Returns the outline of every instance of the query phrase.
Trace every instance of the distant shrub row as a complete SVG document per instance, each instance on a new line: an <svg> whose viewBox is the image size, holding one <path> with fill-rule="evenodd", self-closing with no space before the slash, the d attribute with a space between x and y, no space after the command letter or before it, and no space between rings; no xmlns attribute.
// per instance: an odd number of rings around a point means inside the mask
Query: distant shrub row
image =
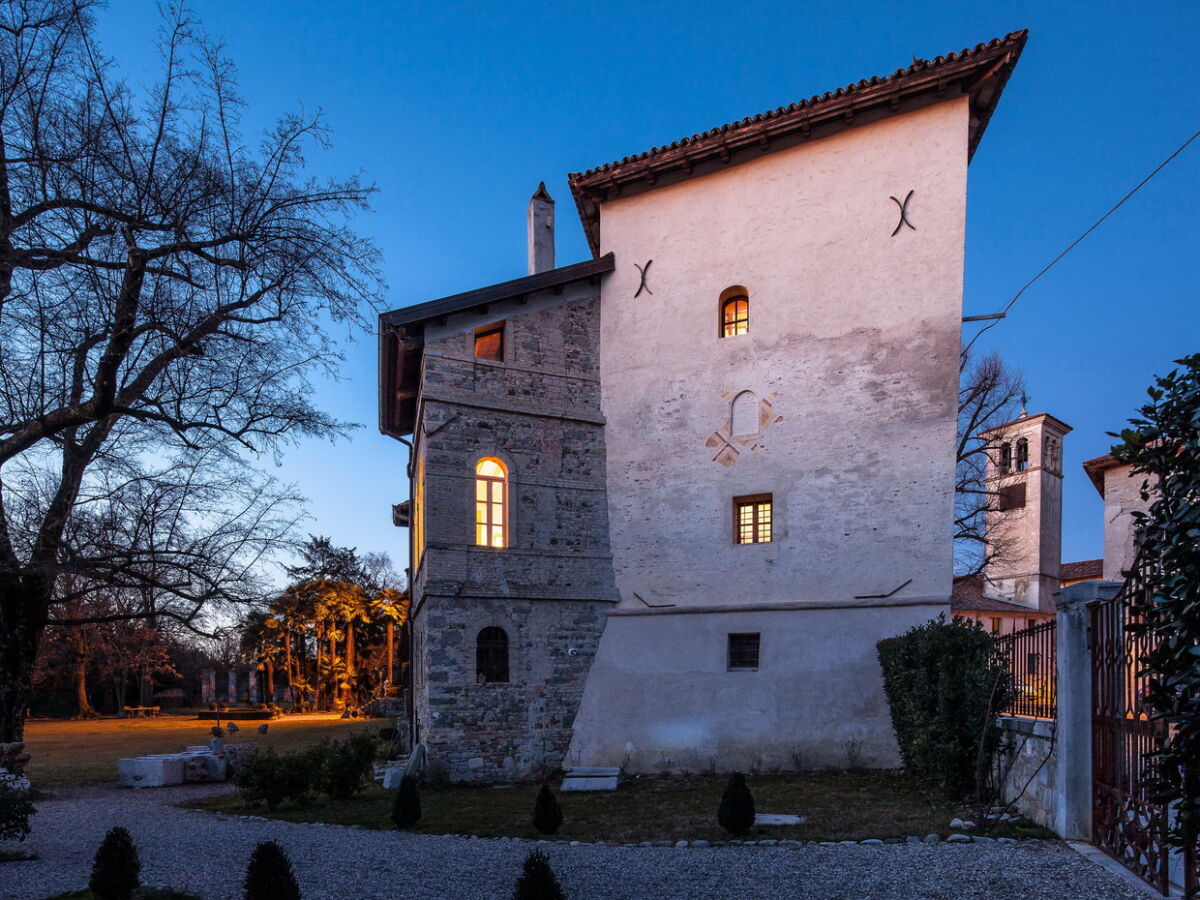
<svg viewBox="0 0 1200 900"><path fill-rule="evenodd" d="M344 740L326 739L311 747L280 754L271 749L261 751L240 765L235 775L235 782L242 796L248 802L256 805L263 804L272 812L284 802L306 803L314 794L322 794L334 800L346 800L361 792L368 784L378 745L376 738L368 734L359 734Z"/></svg>

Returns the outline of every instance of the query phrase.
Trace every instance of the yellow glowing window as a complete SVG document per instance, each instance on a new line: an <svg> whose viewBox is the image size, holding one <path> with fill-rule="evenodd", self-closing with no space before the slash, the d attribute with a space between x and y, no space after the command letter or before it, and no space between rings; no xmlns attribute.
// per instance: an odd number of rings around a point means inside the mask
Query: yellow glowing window
<svg viewBox="0 0 1200 900"><path fill-rule="evenodd" d="M720 299L719 337L729 337L749 333L749 302L748 293L743 287L734 286L723 292Z"/></svg>
<svg viewBox="0 0 1200 900"><path fill-rule="evenodd" d="M768 542L772 541L772 495L766 494L753 496L734 498L734 539L736 544L744 544Z"/></svg>
<svg viewBox="0 0 1200 900"><path fill-rule="evenodd" d="M493 458L484 458L476 464L475 491L475 507L476 545L503 549L507 546L506 523L507 471L503 463Z"/></svg>

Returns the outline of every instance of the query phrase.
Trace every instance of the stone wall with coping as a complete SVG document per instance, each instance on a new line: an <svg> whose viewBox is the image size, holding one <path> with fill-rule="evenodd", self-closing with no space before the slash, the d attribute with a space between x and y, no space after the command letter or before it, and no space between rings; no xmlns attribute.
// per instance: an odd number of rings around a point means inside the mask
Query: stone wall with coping
<svg viewBox="0 0 1200 900"><path fill-rule="evenodd" d="M1058 756L1056 750L1056 723L1052 720L1007 716L1000 718L1001 746L995 763L1002 804L1012 804L1017 811L1035 823L1054 830L1061 802L1061 788L1058 782Z"/></svg>

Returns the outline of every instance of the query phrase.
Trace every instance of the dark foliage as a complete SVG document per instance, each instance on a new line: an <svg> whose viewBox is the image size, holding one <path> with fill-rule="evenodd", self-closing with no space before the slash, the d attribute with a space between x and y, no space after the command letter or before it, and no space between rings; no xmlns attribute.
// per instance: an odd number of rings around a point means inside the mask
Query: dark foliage
<svg viewBox="0 0 1200 900"><path fill-rule="evenodd" d="M1138 629L1151 633L1155 649L1141 662L1154 678L1146 700L1168 728L1158 759L1156 789L1160 803L1169 804L1175 812L1168 839L1177 846L1193 846L1200 837L1200 722L1200 426L1200 353L1177 361L1179 367L1147 389L1150 401L1119 436L1123 442L1112 449L1116 459L1133 465L1134 473L1147 476L1140 491L1143 501L1153 501L1147 513L1134 512L1137 529L1138 557L1135 569L1142 588L1129 593L1134 613L1143 619Z"/></svg>
<svg viewBox="0 0 1200 900"><path fill-rule="evenodd" d="M999 740L995 716L1008 704L1013 688L1009 672L994 659L992 638L975 623L956 621L950 624L940 618L895 637L878 642L877 647L893 724L902 757L907 768L956 800L983 789L981 773L986 773Z"/></svg>
<svg viewBox="0 0 1200 900"><path fill-rule="evenodd" d="M410 827L420 820L422 813L417 781L413 776L405 775L402 779L394 800L391 817L397 828L404 829Z"/></svg>
<svg viewBox="0 0 1200 900"><path fill-rule="evenodd" d="M377 740L369 734L357 734L344 741L326 739L313 750L317 762L314 769L314 788L332 799L347 800L364 789L369 779L372 764L378 748Z"/></svg>
<svg viewBox="0 0 1200 900"><path fill-rule="evenodd" d="M0 841L7 840L23 841L30 833L29 817L36 812L27 791L6 787L4 782L0 782Z"/></svg>
<svg viewBox="0 0 1200 900"><path fill-rule="evenodd" d="M756 814L753 798L742 773L734 773L730 778L721 799L718 810L718 821L722 828L734 835L745 834L752 828Z"/></svg>
<svg viewBox="0 0 1200 900"><path fill-rule="evenodd" d="M556 879L545 854L539 850L533 850L524 862L523 870L516 883L513 894L513 900L566 900L566 896Z"/></svg>
<svg viewBox="0 0 1200 900"><path fill-rule="evenodd" d="M563 813L560 805L547 783L543 783L536 798L533 816L534 827L542 834L556 834L563 823Z"/></svg>
<svg viewBox="0 0 1200 900"><path fill-rule="evenodd" d="M293 873L290 861L280 845L273 841L259 843L252 852L246 872L244 884L244 900L300 900L301 894Z"/></svg>
<svg viewBox="0 0 1200 900"><path fill-rule="evenodd" d="M92 893L100 900L127 900L139 885L140 863L136 848L127 830L118 826L109 830L96 853L89 884Z"/></svg>
<svg viewBox="0 0 1200 900"><path fill-rule="evenodd" d="M272 812L285 801L305 802L312 787L314 769L317 763L311 750L280 754L269 748L253 755L241 762L234 775L234 780L242 796L248 801L255 804L263 804Z"/></svg>

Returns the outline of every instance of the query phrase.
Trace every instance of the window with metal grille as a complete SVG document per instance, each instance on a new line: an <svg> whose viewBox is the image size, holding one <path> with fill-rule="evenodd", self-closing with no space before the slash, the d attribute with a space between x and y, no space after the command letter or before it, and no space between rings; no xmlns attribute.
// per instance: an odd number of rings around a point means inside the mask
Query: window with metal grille
<svg viewBox="0 0 1200 900"><path fill-rule="evenodd" d="M504 361L504 325L502 323L476 332L474 343L474 358L494 361Z"/></svg>
<svg viewBox="0 0 1200 900"><path fill-rule="evenodd" d="M728 671L757 671L759 667L760 647L760 633L729 633L728 638Z"/></svg>
<svg viewBox="0 0 1200 900"><path fill-rule="evenodd" d="M768 542L772 541L772 494L763 494L734 498L734 541L738 544L744 544Z"/></svg>
<svg viewBox="0 0 1200 900"><path fill-rule="evenodd" d="M509 679L509 639L503 628L491 626L481 630L477 637L476 659L478 684L495 683L507 683Z"/></svg>
<svg viewBox="0 0 1200 900"><path fill-rule="evenodd" d="M475 481L475 505L476 545L495 548L507 547L507 470L500 460L493 458L484 458L477 463Z"/></svg>

